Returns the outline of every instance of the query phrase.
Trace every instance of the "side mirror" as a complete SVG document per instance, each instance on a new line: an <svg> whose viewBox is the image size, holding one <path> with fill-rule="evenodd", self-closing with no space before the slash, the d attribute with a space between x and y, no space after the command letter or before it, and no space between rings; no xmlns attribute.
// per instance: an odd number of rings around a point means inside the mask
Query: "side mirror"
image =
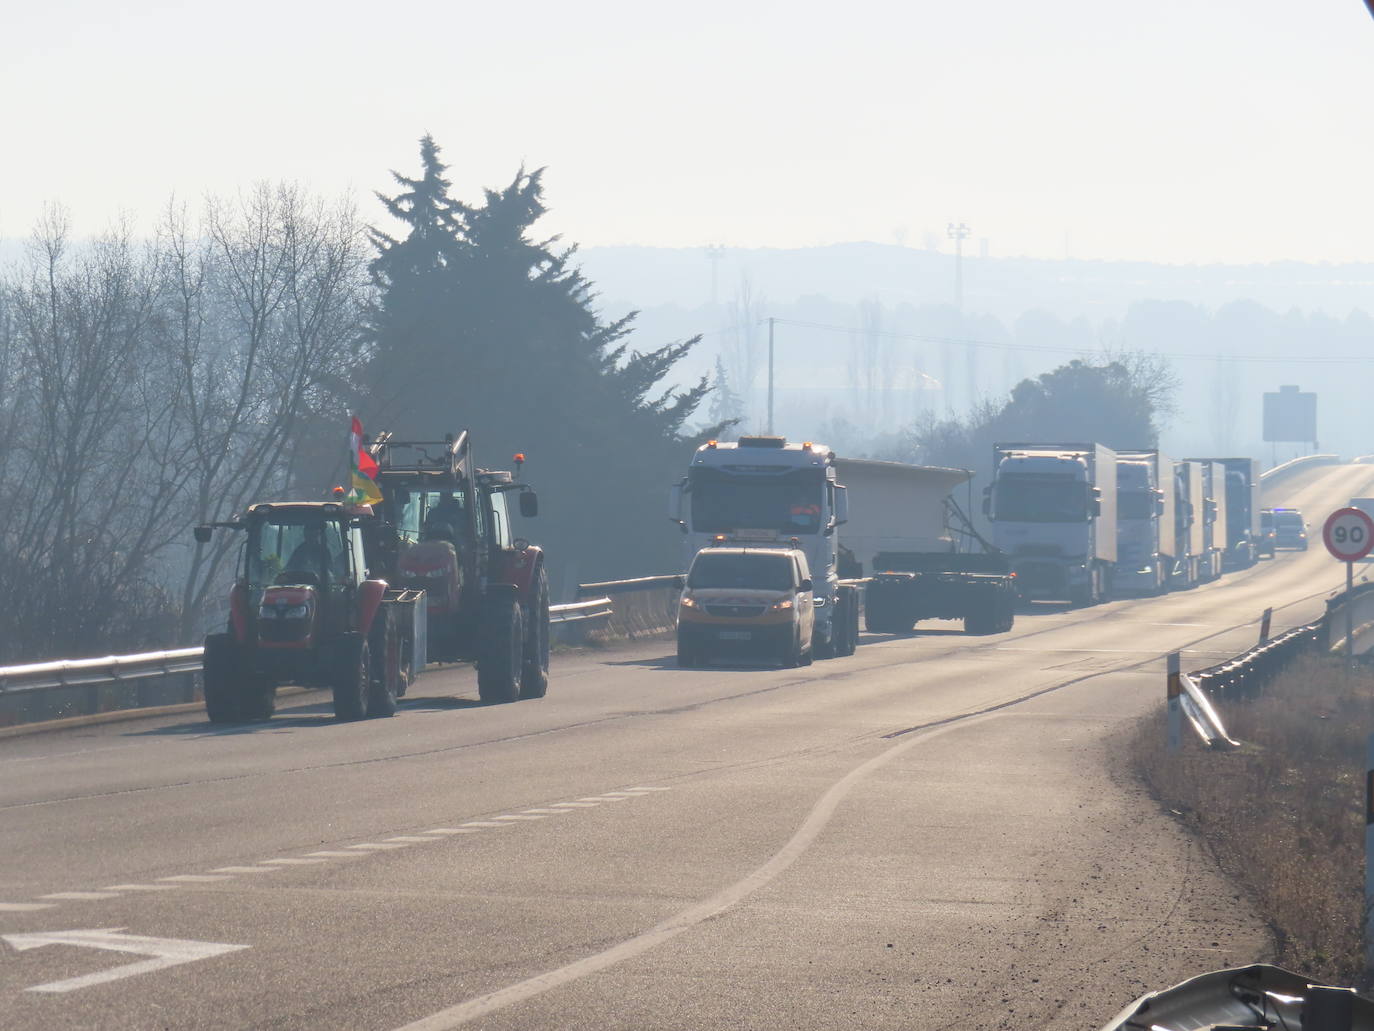
<svg viewBox="0 0 1374 1031"><path fill-rule="evenodd" d="M534 491L526 490L519 493L519 509L520 515L524 518L535 518L538 514L538 498Z"/></svg>
<svg viewBox="0 0 1374 1031"><path fill-rule="evenodd" d="M193 528L194 539L199 544L209 544L212 534L212 527L205 525L198 525Z"/></svg>
<svg viewBox="0 0 1374 1031"><path fill-rule="evenodd" d="M808 578L803 578L798 587L799 591L809 592L813 591L814 587L812 579Z"/></svg>
<svg viewBox="0 0 1374 1031"><path fill-rule="evenodd" d="M833 516L833 522L834 526L842 525L849 521L849 506L846 487L841 485L835 485L834 503L835 509Z"/></svg>
<svg viewBox="0 0 1374 1031"><path fill-rule="evenodd" d="M682 523L683 496L684 491L682 482L670 486L668 510L668 517L675 522Z"/></svg>

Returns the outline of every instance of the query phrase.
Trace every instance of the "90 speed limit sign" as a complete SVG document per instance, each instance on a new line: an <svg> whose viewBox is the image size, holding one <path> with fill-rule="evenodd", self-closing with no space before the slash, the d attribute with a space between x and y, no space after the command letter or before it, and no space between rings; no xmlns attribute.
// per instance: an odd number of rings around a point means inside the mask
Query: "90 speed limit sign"
<svg viewBox="0 0 1374 1031"><path fill-rule="evenodd" d="M1363 558L1374 548L1374 520L1360 509L1347 507L1333 512L1326 521L1323 530L1323 540L1328 551L1336 558L1350 563Z"/></svg>

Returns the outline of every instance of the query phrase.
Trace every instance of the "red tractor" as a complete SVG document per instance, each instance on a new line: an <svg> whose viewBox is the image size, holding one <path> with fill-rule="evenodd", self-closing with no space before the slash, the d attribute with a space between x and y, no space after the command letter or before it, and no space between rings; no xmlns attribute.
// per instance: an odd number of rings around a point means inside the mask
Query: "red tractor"
<svg viewBox="0 0 1374 1031"><path fill-rule="evenodd" d="M378 466L377 481L383 495L375 549L385 557L379 564L392 586L424 590L427 598L427 654L432 660L476 662L480 698L488 704L543 697L547 689L549 652L549 590L542 549L514 535L508 498L515 493L522 518L537 515L537 498L530 486L517 482L510 472L476 469L467 430L441 441L397 441L388 433L379 434L367 447ZM516 455L517 469L524 455Z"/></svg>
<svg viewBox="0 0 1374 1031"><path fill-rule="evenodd" d="M414 629L422 592L390 587L365 543L378 521L369 507L332 502L257 503L233 522L196 526L197 542L208 543L213 525L245 532L237 579L230 593L229 631L206 636L203 661L204 698L209 719L215 723L263 720L273 715L277 685L288 683L332 688L335 714L343 720L392 715L423 657L422 647L417 656Z"/></svg>

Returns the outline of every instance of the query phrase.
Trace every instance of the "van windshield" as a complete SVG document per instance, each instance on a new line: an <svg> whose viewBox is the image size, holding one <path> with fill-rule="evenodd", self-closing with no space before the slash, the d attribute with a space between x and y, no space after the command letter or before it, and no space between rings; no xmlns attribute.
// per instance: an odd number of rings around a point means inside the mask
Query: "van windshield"
<svg viewBox="0 0 1374 1031"><path fill-rule="evenodd" d="M788 554L775 555L753 554L699 554L693 563L688 578L688 587L695 589L726 588L783 591L793 588L792 561Z"/></svg>

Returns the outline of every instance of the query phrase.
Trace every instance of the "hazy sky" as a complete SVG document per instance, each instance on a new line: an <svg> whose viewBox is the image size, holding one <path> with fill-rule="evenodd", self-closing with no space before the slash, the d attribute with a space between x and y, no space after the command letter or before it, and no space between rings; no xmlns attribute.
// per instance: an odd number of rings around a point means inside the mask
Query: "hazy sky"
<svg viewBox="0 0 1374 1031"><path fill-rule="evenodd" d="M214 5L148 0L5 0L0 18L0 95L5 98L0 170L0 237L25 236L45 201L64 202L83 233L96 232L122 209L149 223L173 192L189 200L263 179L293 178L327 193L353 191L373 218L369 190L388 186L387 169L415 170L417 137L429 130L440 141L461 194L508 180L520 164L548 166L549 228L584 244L799 246L865 239L892 242L901 229L909 246L961 219L997 253L1063 257L1067 240L1073 256L1174 261L1374 260L1374 24L1360 0L1022 0L789 3L707 0L671 5L635 0L363 3L242 0Z"/></svg>

